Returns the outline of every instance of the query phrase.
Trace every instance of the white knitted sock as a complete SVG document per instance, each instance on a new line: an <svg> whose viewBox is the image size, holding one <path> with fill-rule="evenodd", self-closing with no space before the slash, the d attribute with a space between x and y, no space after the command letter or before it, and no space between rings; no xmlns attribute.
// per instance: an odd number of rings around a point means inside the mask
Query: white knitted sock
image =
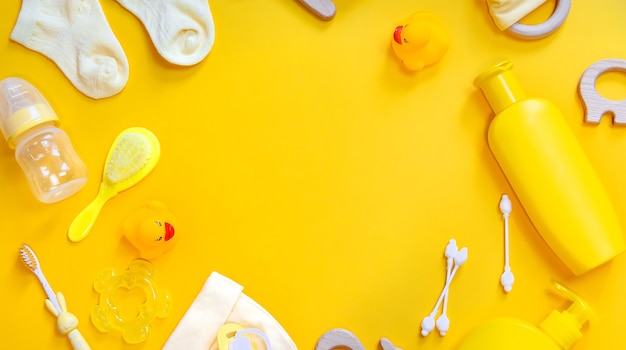
<svg viewBox="0 0 626 350"><path fill-rule="evenodd" d="M32 50L39 52L55 62L75 87L86 95L95 99L109 97L121 91L128 80L128 61L120 44L109 26L98 0L24 0L15 26L10 38Z"/></svg>
<svg viewBox="0 0 626 350"><path fill-rule="evenodd" d="M209 5L207 0L116 0L123 6L139 18L148 32L152 41L160 55L173 64L188 66L198 63L207 56L214 43L214 24Z"/></svg>

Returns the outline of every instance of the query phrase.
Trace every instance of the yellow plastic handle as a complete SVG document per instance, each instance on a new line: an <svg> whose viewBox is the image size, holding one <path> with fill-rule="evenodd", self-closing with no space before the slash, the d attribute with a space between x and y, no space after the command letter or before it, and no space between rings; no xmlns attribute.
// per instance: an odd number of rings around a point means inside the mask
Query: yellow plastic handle
<svg viewBox="0 0 626 350"><path fill-rule="evenodd" d="M94 200L85 208L77 216L70 225L68 232L68 237L71 242L79 242L87 236L91 230L103 206L108 200L116 195L117 191L105 183L102 183L98 194Z"/></svg>
<svg viewBox="0 0 626 350"><path fill-rule="evenodd" d="M73 347L73 349L78 350L91 350L91 348L83 336L79 331L80 330L76 329L67 334Z"/></svg>

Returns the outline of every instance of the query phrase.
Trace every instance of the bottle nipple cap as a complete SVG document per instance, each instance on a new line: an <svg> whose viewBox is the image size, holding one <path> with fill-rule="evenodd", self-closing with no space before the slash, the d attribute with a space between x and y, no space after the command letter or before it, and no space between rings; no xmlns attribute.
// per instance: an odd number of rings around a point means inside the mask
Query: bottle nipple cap
<svg viewBox="0 0 626 350"><path fill-rule="evenodd" d="M51 122L56 125L60 124L56 114L42 95L34 86L20 78L10 77L0 81L0 130L11 148L15 148L16 144L16 139L27 130L40 124Z"/></svg>
<svg viewBox="0 0 626 350"><path fill-rule="evenodd" d="M568 298L573 303L564 311L553 310L540 325L540 328L544 330L548 335L564 349L569 349L582 337L581 328L589 319L595 319L595 315L589 304L573 292L557 282L554 282L556 289Z"/></svg>
<svg viewBox="0 0 626 350"><path fill-rule="evenodd" d="M236 323L226 323L219 328L217 338L219 350L263 350L254 346L248 335L254 335L260 339L265 346L264 349L271 350L271 345L267 336L263 331L255 328L244 328L240 325Z"/></svg>
<svg viewBox="0 0 626 350"><path fill-rule="evenodd" d="M516 79L511 70L513 66L511 61L505 60L493 66L482 73L474 79L474 85L482 90L485 97L496 114L515 102L525 98L525 94Z"/></svg>

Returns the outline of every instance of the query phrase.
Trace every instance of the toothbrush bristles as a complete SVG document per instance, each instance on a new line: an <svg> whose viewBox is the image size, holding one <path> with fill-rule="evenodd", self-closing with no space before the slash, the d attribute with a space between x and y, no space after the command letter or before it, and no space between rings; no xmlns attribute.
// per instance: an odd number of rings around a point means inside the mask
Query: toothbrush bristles
<svg viewBox="0 0 626 350"><path fill-rule="evenodd" d="M61 308L56 297L56 296L42 272L39 263L38 259L32 248L25 244L19 249L21 261L33 272L40 282L48 298L51 302L54 307L60 314Z"/></svg>
<svg viewBox="0 0 626 350"><path fill-rule="evenodd" d="M28 245L25 245L19 249L22 262L31 270L34 271L38 266L38 261L32 250Z"/></svg>

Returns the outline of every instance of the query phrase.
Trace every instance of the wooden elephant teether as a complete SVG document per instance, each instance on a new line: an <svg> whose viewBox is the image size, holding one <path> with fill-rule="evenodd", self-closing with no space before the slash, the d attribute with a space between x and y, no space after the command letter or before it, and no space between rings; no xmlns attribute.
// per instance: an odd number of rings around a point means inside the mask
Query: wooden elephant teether
<svg viewBox="0 0 626 350"><path fill-rule="evenodd" d="M613 71L626 72L626 60L620 59L605 59L595 63L586 69L581 78L579 85L579 91L585 110L585 122L598 124L604 114L610 113L613 117L613 124L626 125L626 100L618 101L609 100L601 96L596 89L596 83L599 76L607 72Z"/></svg>

